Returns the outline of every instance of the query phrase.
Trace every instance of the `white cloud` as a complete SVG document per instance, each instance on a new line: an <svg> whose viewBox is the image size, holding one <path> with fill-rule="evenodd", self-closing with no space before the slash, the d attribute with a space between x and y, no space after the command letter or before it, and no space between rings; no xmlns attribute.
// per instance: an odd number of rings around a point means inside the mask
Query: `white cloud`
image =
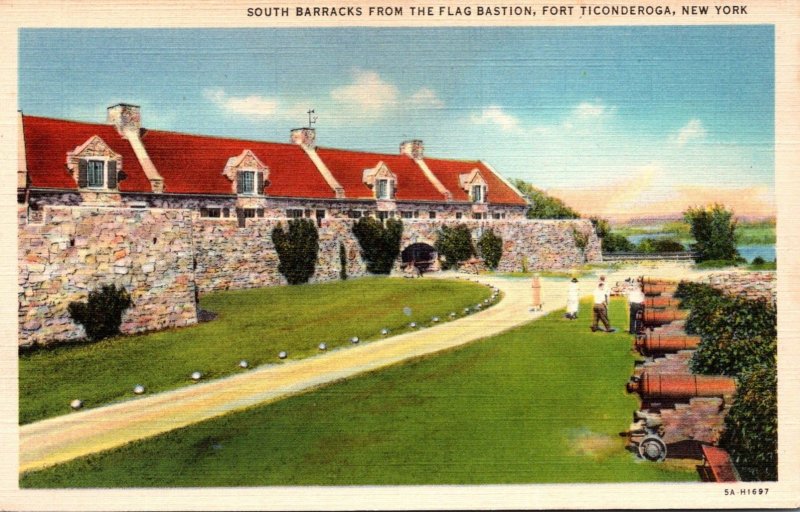
<svg viewBox="0 0 800 512"><path fill-rule="evenodd" d="M705 138L707 132L700 119L692 119L671 138L680 146L682 146L689 142L697 140L701 140Z"/></svg>
<svg viewBox="0 0 800 512"><path fill-rule="evenodd" d="M598 103L582 102L572 110L572 115L583 119L600 117L607 114L613 113L614 109Z"/></svg>
<svg viewBox="0 0 800 512"><path fill-rule="evenodd" d="M398 101L398 91L395 86L385 81L374 71L355 70L354 81L350 84L332 90L330 94L332 99L347 106L359 109L363 112L374 115L380 114L389 109L395 107Z"/></svg>
<svg viewBox="0 0 800 512"><path fill-rule="evenodd" d="M223 110L249 118L254 119L266 119L275 117L278 115L280 104L276 99L266 97L258 95L253 95L241 97L230 96L221 89L208 89L204 91L204 96Z"/></svg>
<svg viewBox="0 0 800 512"><path fill-rule="evenodd" d="M409 97L409 103L415 106L433 108L440 108L444 106L444 102L440 99L434 91L428 88L421 88Z"/></svg>
<svg viewBox="0 0 800 512"><path fill-rule="evenodd" d="M471 121L475 124L483 125L486 124L492 124L497 126L502 130L508 132L513 132L521 130L519 119L506 112L499 106L494 105L485 108L478 114L472 114Z"/></svg>

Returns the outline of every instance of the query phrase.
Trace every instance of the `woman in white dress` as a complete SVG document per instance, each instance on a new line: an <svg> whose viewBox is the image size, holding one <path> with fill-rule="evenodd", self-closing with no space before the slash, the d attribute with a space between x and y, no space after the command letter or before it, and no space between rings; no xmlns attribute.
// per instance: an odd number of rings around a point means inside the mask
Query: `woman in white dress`
<svg viewBox="0 0 800 512"><path fill-rule="evenodd" d="M565 317L572 320L577 319L577 317L579 306L579 297L578 282L577 278L573 278L569 284L566 313Z"/></svg>

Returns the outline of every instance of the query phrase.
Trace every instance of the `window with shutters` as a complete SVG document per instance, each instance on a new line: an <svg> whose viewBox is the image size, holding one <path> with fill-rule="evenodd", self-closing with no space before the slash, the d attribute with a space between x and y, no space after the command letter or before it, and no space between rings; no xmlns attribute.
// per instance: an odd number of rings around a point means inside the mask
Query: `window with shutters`
<svg viewBox="0 0 800 512"><path fill-rule="evenodd" d="M303 210L301 209L287 209L286 212L286 217L290 219L298 219L303 217Z"/></svg>
<svg viewBox="0 0 800 512"><path fill-rule="evenodd" d="M116 160L91 159L81 159L78 163L78 184L80 188L101 189L108 189L112 190L117 188L117 164Z"/></svg>
<svg viewBox="0 0 800 512"><path fill-rule="evenodd" d="M485 195L486 185L473 185L471 188L471 198L472 202L477 203L483 203L485 200Z"/></svg>

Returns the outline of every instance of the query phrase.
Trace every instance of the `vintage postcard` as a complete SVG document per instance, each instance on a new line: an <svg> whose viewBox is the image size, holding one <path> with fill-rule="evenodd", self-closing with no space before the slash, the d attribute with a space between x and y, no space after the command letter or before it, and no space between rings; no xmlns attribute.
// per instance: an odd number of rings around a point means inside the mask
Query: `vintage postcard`
<svg viewBox="0 0 800 512"><path fill-rule="evenodd" d="M3 186L3 456L0 508L14 510L225 510L778 508L798 506L797 420L797 219L800 21L796 6L784 1L431 2L75 2L0 3L3 48L0 150Z"/></svg>

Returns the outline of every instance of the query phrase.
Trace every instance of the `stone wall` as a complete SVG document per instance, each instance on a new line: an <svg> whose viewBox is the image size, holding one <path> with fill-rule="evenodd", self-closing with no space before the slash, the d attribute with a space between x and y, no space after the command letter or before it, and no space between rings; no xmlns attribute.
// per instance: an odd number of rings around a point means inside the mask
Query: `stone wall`
<svg viewBox="0 0 800 512"><path fill-rule="evenodd" d="M777 300L777 287L776 272L762 271L760 272L726 272L711 274L704 280L712 286L730 295L745 296L751 299L764 299L776 304Z"/></svg>
<svg viewBox="0 0 800 512"><path fill-rule="evenodd" d="M596 262L602 259L599 238L595 235L590 220L466 220L457 222L467 226L472 232L474 243L478 240L484 231L492 230L503 239L503 254L497 269L506 272L527 270L558 269L570 268L586 262ZM404 221L405 228L401 246L403 248L414 243L426 243L433 246L437 237L436 233L444 225L454 225L453 221L427 220ZM576 245L572 229L589 235L589 243L583 252Z"/></svg>
<svg viewBox="0 0 800 512"><path fill-rule="evenodd" d="M239 227L237 219L206 219L195 216L193 233L196 266L195 275L199 292L218 290L251 288L286 284L286 280L278 271L278 259L271 236L272 230L280 224L286 226L287 220L253 218L247 219L244 227ZM319 282L339 279L341 268L339 254L339 243L344 244L347 260L347 274L351 277L364 275L367 269L360 256L360 248L352 233L351 227L354 221L339 219L324 219L319 230L319 250L316 270L311 282Z"/></svg>
<svg viewBox="0 0 800 512"><path fill-rule="evenodd" d="M46 207L42 224L28 223L26 208L19 208L18 284L19 310L19 345L81 339L85 334L83 327L73 322L67 311L70 302L86 300L89 292L109 284L126 287L134 304L123 316L121 332L128 333L194 324L197 318L192 260L191 218L185 210L143 210L118 208L62 207Z"/></svg>
<svg viewBox="0 0 800 512"><path fill-rule="evenodd" d="M83 328L72 321L67 311L69 302L85 300L89 292L107 284L123 285L131 294L134 304L123 317L122 332L129 333L194 324L197 318L194 289L201 293L217 290L252 288L287 284L278 271L278 259L271 237L272 230L287 219L263 218L246 218L242 227L236 218L201 218L197 210L45 206L36 222L31 222L25 207L19 208L19 343L23 345L81 339L84 335ZM502 272L567 267L601 259L600 244L588 220L490 220L486 221L468 220L463 222L470 228L476 241L485 230L492 229L503 238L504 252L499 267ZM318 263L312 282L339 280L341 268L339 246L344 245L348 277L364 276L366 267L360 256L360 247L351 230L355 220L327 218L320 222ZM401 250L414 243L434 245L440 228L454 223L445 219L405 220ZM575 244L573 229L590 234L588 247L582 252Z"/></svg>

